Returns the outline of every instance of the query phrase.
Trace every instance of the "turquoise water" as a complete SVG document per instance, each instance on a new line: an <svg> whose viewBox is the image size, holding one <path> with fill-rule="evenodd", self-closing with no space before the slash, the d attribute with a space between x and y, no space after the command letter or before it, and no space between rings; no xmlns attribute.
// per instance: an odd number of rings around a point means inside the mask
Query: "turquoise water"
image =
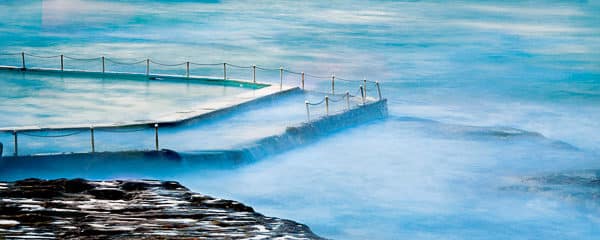
<svg viewBox="0 0 600 240"><path fill-rule="evenodd" d="M207 84L197 80L149 80L143 77L131 78L108 76L101 78L72 73L58 74L34 72L23 72L7 70L0 70L0 84L3 89L0 100L0 127L42 126L40 127L78 125L91 125L156 119L162 116L175 113L182 110L192 108L204 103L248 92L253 90L235 86L229 86L217 84Z"/></svg>
<svg viewBox="0 0 600 240"><path fill-rule="evenodd" d="M593 239L597 237L600 211L594 187L574 186L567 191L554 191L541 182L523 192L524 178L600 168L600 121L600 3L596 1L530 1L521 3L498 1L449 3L442 1L342 1L324 2L270 1L175 1L54 1L3 1L0 5L0 44L2 52L34 52L40 55L63 54L84 57L95 57L100 54L126 60L154 58L173 63L185 61L208 62L230 62L240 65L282 66L316 74L382 81L383 95L389 99L390 119L347 130L310 146L282 154L248 166L224 170L189 169L185 171L168 173L156 172L147 176L179 180L195 190L248 203L264 214L294 219L307 224L320 235L336 239L397 238L456 239ZM314 89L328 89L329 83L323 80L307 78L307 87ZM260 79L278 82L278 73L260 72ZM248 70L240 69L231 73L233 78L250 78ZM112 177L107 173L89 173L93 178ZM2 57L3 61L19 64L19 59ZM295 76L286 76L286 83L297 83ZM35 173L31 176L54 177L59 175ZM219 74L219 69L198 71L209 73ZM77 176L75 172L59 176ZM182 70L165 68L165 72Z"/></svg>

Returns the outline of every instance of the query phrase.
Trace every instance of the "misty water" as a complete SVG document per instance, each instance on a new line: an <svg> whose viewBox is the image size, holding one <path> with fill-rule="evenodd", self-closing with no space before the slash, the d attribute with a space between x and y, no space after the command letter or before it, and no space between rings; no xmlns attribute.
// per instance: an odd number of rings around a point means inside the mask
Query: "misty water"
<svg viewBox="0 0 600 240"><path fill-rule="evenodd" d="M600 161L600 2L531 1L517 4L498 1L449 3L437 1L344 1L322 2L276 1L129 1L56 1L1 1L0 6L0 52L30 52L42 55L68 54L81 57L95 57L101 54L125 60L154 58L166 61L229 62L241 65L283 66L298 71L349 78L379 80L389 104L389 118L336 133L313 144L282 153L274 152L269 158L247 165L225 168L182 168L177 171L161 171L130 174L86 171L50 172L32 167L31 171L2 177L85 177L97 179L120 177L142 177L178 180L195 191L245 202L266 215L292 219L307 224L320 236L337 239L395 239L399 238L454 239L595 239L599 234L598 185L578 184L598 180ZM330 82L307 78L307 88L327 91ZM579 180L558 182L551 176L568 176ZM263 81L278 82L276 74L260 76ZM286 109L301 117L302 101L300 107ZM236 78L250 78L249 72L238 71ZM3 58L9 64L19 64L19 59ZM239 135L252 134L252 130L243 127ZM527 181L533 177L548 179L544 181ZM296 79L286 78L288 84L297 83ZM3 107L11 110L9 115L22 109ZM0 95L8 95L3 86Z"/></svg>

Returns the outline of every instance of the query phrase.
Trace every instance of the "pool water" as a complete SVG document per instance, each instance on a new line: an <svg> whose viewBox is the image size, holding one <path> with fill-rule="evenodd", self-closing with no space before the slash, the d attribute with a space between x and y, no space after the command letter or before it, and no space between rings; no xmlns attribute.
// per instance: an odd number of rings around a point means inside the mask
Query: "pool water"
<svg viewBox="0 0 600 240"><path fill-rule="evenodd" d="M197 80L150 80L145 77L127 78L115 76L98 77L98 75L87 76L83 74L65 73L23 72L8 70L0 70L0 85L2 89L0 96L0 127L40 126L44 127L60 125L65 126L76 124L99 124L140 121L154 119L161 116L190 108L209 101L216 101L220 98L237 95L253 89L222 84L210 84Z"/></svg>
<svg viewBox="0 0 600 240"><path fill-rule="evenodd" d="M595 239L599 235L600 211L596 196L597 184L571 185L561 192L544 183L530 182L525 179L600 168L600 37L600 4L595 1L460 1L253 1L67 1L1 1L0 9L0 45L5 52L30 52L42 55L62 54L94 58L101 54L132 60L150 57L169 62L230 62L240 65L280 66L317 75L376 80L381 81L383 94L389 100L390 118L340 132L310 146L284 153L274 153L271 157L257 163L226 169L182 168L178 171L145 172L142 177L179 180L196 191L241 201L268 215L293 219L305 223L322 236L337 239L387 239L410 238L434 239ZM83 176L92 178L141 177L136 173L114 175L109 172L44 171L33 169L18 176L47 177ZM329 89L330 81L307 77L307 88L323 91ZM260 72L258 77L265 81L279 82L278 72ZM245 78L252 75L246 69L232 70L232 77ZM580 177L593 183L598 174L584 174ZM297 77L285 74L285 83L298 83ZM19 64L19 58L4 57L3 62ZM17 107L2 111L20 111ZM245 128L240 135L253 131Z"/></svg>

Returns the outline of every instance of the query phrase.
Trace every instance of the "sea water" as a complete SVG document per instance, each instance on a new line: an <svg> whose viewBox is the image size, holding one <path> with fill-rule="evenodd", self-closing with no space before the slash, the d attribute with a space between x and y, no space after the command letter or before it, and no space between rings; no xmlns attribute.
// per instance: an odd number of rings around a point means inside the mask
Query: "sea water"
<svg viewBox="0 0 600 240"><path fill-rule="evenodd" d="M146 176L179 180L196 191L241 201L268 215L293 219L309 225L317 234L334 239L388 239L407 238L444 239L594 239L599 236L600 212L597 198L600 143L600 3L593 1L530 1L521 3L465 1L451 3L443 1L214 1L3 1L0 5L0 43L3 51L84 56L109 55L123 59L154 58L168 61L229 62L244 66L255 64L275 68L279 66L320 75L381 81L383 94L389 101L390 115L388 119L363 125L337 133L317 143L285 153L275 153L268 159L242 167L222 170L189 169L167 174L158 172ZM328 80L307 78L307 88L329 90ZM44 174L31 170L31 177L73 177L78 173ZM259 76L266 81L278 82L276 72ZM90 178L111 178L110 173L89 173ZM237 76L250 78L250 72L239 70ZM296 77L286 75L286 81L297 83ZM342 90L355 91L359 83Z"/></svg>

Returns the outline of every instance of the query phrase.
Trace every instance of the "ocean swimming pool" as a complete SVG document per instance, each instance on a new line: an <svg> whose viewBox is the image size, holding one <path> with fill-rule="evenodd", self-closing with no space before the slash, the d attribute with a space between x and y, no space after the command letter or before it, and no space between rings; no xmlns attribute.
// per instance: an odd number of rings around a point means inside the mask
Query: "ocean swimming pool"
<svg viewBox="0 0 600 240"><path fill-rule="evenodd" d="M269 159L252 165L216 170L182 168L175 172L157 171L140 176L134 173L118 175L86 169L83 175L94 179L140 177L180 180L195 191L239 200L266 214L301 221L322 236L337 239L508 239L597 239L600 210L593 185L568 184L564 191L556 191L556 185L525 181L531 177L572 174L591 181L598 178L598 172L575 173L584 169L598 169L600 150L600 81L599 3L592 1L530 1L526 2L480 1L443 2L439 1L208 1L71 1L68 8L59 8L61 1L3 1L0 5L0 44L8 52L32 52L51 55L59 53L88 56L106 53L124 59L147 56L179 62L189 59L217 62L234 61L241 65L281 66L327 76L361 76L382 81L384 94L389 100L390 118L361 128L350 129L307 147L283 154L275 153ZM81 176L75 170L50 172L33 169L13 175L48 178ZM307 86L316 89L328 89L328 80L307 79ZM270 115L251 114L256 120ZM268 80L279 81L275 73ZM121 170L133 167L114 165ZM240 76L250 76L247 72L239 71ZM548 178L549 183L561 178Z"/></svg>

